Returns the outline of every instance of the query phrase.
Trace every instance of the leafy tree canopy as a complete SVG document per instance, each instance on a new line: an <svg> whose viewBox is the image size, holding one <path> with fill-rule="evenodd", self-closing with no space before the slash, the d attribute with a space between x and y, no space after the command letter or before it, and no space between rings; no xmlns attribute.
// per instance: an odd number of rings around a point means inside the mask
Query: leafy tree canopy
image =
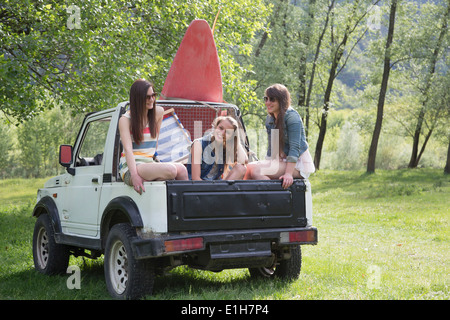
<svg viewBox="0 0 450 320"><path fill-rule="evenodd" d="M242 80L249 66L237 64L232 54L236 52L247 56L251 51L250 40L258 30L262 29L271 7L265 5L263 0L208 1L196 0L173 0L111 1L105 0L41 1L5 0L0 6L0 105L4 114L21 121L60 103L77 112L84 112L108 108L128 98L128 90L135 78L146 78L153 81L157 89L161 90L174 56L189 23L194 19L206 19L212 27L216 15L220 10L214 34L222 67L225 97L228 101L246 105L256 99L251 90L251 80Z"/></svg>

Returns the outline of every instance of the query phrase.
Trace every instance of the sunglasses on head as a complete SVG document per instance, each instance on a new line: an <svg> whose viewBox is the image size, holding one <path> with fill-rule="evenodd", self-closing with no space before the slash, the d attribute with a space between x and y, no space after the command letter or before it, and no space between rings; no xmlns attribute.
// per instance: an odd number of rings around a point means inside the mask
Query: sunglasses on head
<svg viewBox="0 0 450 320"><path fill-rule="evenodd" d="M269 97L265 96L263 97L265 102L267 102L269 100L272 102L274 102L278 100L274 97Z"/></svg>
<svg viewBox="0 0 450 320"><path fill-rule="evenodd" d="M156 93L152 93L154 94L148 95L146 97L147 100L151 100L156 97L157 94Z"/></svg>

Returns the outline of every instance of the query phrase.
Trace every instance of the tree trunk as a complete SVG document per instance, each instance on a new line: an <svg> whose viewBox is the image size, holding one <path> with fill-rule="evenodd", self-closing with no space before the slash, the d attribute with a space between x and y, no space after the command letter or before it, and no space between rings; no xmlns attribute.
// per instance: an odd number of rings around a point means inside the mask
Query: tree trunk
<svg viewBox="0 0 450 320"><path fill-rule="evenodd" d="M256 49L255 53L255 57L258 57L260 54L268 38L268 33L265 31L262 36L260 41ZM278 8L274 8L272 17L270 21L270 24L271 26L275 24L278 18L278 15L280 11L282 5L281 1L282 2L285 0L281 0L280 5Z"/></svg>
<svg viewBox="0 0 450 320"><path fill-rule="evenodd" d="M447 159L446 164L444 170L444 174L450 174L450 140L449 138L449 143L447 155Z"/></svg>
<svg viewBox="0 0 450 320"><path fill-rule="evenodd" d="M327 86L324 97L323 111L322 113L319 130L319 134L316 145L315 152L314 160L314 164L317 170L320 168L320 163L324 140L327 128L327 119L332 88L334 81L336 72L340 57L335 56L329 75Z"/></svg>
<svg viewBox="0 0 450 320"><path fill-rule="evenodd" d="M322 40L326 31L328 25L330 14L334 6L335 0L332 0L328 8L327 14L324 26L321 33L319 37L313 62L306 96L305 107L306 111L305 124L306 133L306 138L308 138L309 130L309 121L310 115L309 117L310 105L311 95L314 81L316 65L320 51Z"/></svg>
<svg viewBox="0 0 450 320"><path fill-rule="evenodd" d="M319 170L323 145L327 128L327 119L329 107L333 84L336 77L337 70L340 60L343 55L345 46L346 46L350 32L350 22L346 28L344 34L343 39L336 48L335 52L334 52L332 64L330 69L329 74L327 85L324 96L323 108L322 113L321 120L319 126L319 135L316 144L314 160L315 169Z"/></svg>
<svg viewBox="0 0 450 320"><path fill-rule="evenodd" d="M304 45L305 49L300 55L299 80L298 99L298 106L300 110L303 108L305 109L305 113L303 121L304 122L305 132L306 138L308 138L309 128L309 107L306 103L306 93L307 83L306 79L307 63L308 48L310 44L310 38L312 27L314 20L314 8L316 0L309 0L308 9L308 19L305 30L299 33L299 41Z"/></svg>
<svg viewBox="0 0 450 320"><path fill-rule="evenodd" d="M417 166L417 158L419 143L422 126L425 114L425 109L423 104L418 116L416 127L413 138L413 142L412 151L409 164L408 163L408 168L416 168Z"/></svg>
<svg viewBox="0 0 450 320"><path fill-rule="evenodd" d="M384 110L384 106L388 83L389 76L390 72L390 66L391 46L393 38L395 21L396 10L397 6L397 0L392 0L390 12L388 33L387 38L385 49L384 66L382 80L378 102L377 107L377 116L373 134L371 144L369 150L368 160L367 167L367 173L375 173L375 164L378 142L381 131Z"/></svg>
<svg viewBox="0 0 450 320"><path fill-rule="evenodd" d="M408 168L416 168L427 143L428 139L425 140L423 145L421 149L421 154L418 155L419 146L419 142L426 111L426 106L429 98L428 94L431 87L432 77L435 72L435 70L438 58L439 52L441 48L444 36L447 31L448 20L450 13L450 5L449 5L445 14L443 18L443 22L437 42L432 55L430 63L430 67L428 75L425 81L424 98L421 109L419 113L418 119L413 139L413 144L412 151ZM427 134L430 135L431 133Z"/></svg>
<svg viewBox="0 0 450 320"><path fill-rule="evenodd" d="M314 160L314 164L317 170L320 168L320 164L323 145L327 128L327 118L332 90L333 83L338 74L345 65L345 61L342 67L338 71L338 66L343 55L350 36L356 29L366 15L367 11L361 16L357 17L357 13L360 2L358 1L354 1L352 6L350 18L347 22L342 40L338 43L335 37L333 24L331 24L331 41L332 45L335 49L334 50L329 73L328 81L324 96L324 100L321 119L319 126L319 134L316 146ZM334 0L329 4L329 10L327 14L326 23L328 23L329 15L334 5ZM312 85L310 84L307 97L307 105L309 105L309 96ZM347 54L347 59L348 59L352 51L351 49ZM313 67L316 66L314 62Z"/></svg>

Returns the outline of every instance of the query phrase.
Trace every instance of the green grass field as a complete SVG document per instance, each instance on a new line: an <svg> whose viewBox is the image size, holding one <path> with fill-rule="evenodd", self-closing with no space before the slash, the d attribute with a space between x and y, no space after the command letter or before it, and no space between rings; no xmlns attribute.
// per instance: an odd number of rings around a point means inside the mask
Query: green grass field
<svg viewBox="0 0 450 320"><path fill-rule="evenodd" d="M180 267L157 279L153 296L148 299L325 299L375 300L386 299L404 300L417 299L449 299L449 259L450 177L442 174L442 170L421 169L416 170L378 171L371 175L355 171L319 171L311 177L314 213L313 223L319 230L319 245L302 247L303 262L301 276L294 282L251 280L246 269L227 270L219 273L201 271ZM37 189L43 185L45 179L32 180L0 180L0 299L110 299L104 280L102 259L94 260L79 258L71 258L70 265L79 265L81 272L81 289L68 289L66 283L70 274L50 277L39 274L34 269L31 249L32 235L35 219L31 217Z"/></svg>

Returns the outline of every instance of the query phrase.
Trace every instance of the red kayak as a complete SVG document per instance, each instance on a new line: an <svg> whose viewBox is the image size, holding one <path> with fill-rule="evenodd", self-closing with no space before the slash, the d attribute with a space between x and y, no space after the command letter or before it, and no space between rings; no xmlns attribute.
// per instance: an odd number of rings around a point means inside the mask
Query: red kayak
<svg viewBox="0 0 450 320"><path fill-rule="evenodd" d="M162 91L160 99L172 99L176 98L199 101L214 102L223 102L223 93L221 73L219 59L211 28L205 20L194 20L189 26L184 36L171 66Z"/></svg>

